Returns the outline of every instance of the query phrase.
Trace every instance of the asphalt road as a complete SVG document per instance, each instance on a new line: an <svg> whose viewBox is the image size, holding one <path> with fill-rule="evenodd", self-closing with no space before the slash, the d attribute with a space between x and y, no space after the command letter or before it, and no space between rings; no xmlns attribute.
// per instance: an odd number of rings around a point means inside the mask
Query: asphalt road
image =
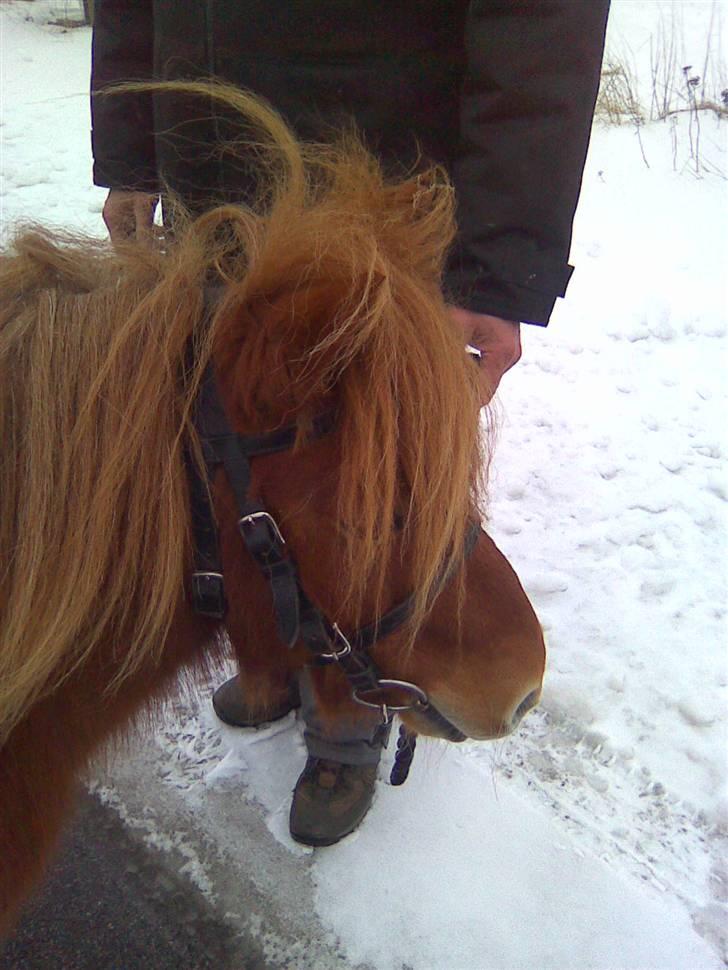
<svg viewBox="0 0 728 970"><path fill-rule="evenodd" d="M163 854L140 843L113 812L85 793L81 799L75 823L67 835L62 850L39 894L28 906L24 916L11 938L0 949L0 970L208 970L269 970L255 942L247 940L222 921L198 890L170 869Z"/></svg>

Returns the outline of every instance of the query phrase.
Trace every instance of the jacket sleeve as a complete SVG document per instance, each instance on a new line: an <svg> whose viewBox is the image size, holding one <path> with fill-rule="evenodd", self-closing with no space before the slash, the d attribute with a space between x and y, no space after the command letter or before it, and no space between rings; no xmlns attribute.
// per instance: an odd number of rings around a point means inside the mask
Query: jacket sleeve
<svg viewBox="0 0 728 970"><path fill-rule="evenodd" d="M154 39L153 0L95 0L92 52L91 93L93 180L96 185L118 188L153 191L158 189L154 136L153 99L151 93L127 94L104 96L99 93L106 86L129 80L150 80L153 75Z"/></svg>
<svg viewBox="0 0 728 970"><path fill-rule="evenodd" d="M445 282L449 298L470 310L546 326L557 298L564 295L572 270L568 262L573 220L583 173L599 81L609 0L472 0L465 35L467 66L460 107L460 145L452 172L457 195L459 233L449 259Z"/></svg>

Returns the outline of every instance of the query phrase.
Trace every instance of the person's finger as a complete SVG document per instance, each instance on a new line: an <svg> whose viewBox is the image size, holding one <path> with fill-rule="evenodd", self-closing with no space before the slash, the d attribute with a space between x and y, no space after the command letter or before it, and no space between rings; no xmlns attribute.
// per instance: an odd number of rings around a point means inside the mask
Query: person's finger
<svg viewBox="0 0 728 970"><path fill-rule="evenodd" d="M520 326L518 322L470 311L457 307L450 307L450 316L461 331L466 343L480 353L478 360L481 405L486 405L494 395L504 374L517 363L521 355Z"/></svg>
<svg viewBox="0 0 728 970"><path fill-rule="evenodd" d="M485 352L481 359L481 377L482 399L484 404L489 402L496 392L504 374L515 364L516 360L507 355Z"/></svg>
<svg viewBox="0 0 728 970"><path fill-rule="evenodd" d="M148 239L151 237L154 220L154 215L157 203L157 196L144 193L135 193L133 203L134 208L135 234L138 239Z"/></svg>
<svg viewBox="0 0 728 970"><path fill-rule="evenodd" d="M504 367L503 373L509 370L520 361L522 354L522 349L520 335L520 325L516 324L514 328L514 337L511 349Z"/></svg>
<svg viewBox="0 0 728 970"><path fill-rule="evenodd" d="M113 243L118 244L133 235L135 222L133 208L120 202L110 193L104 205L102 212L102 217Z"/></svg>
<svg viewBox="0 0 728 970"><path fill-rule="evenodd" d="M484 353L478 363L479 371L479 380L481 404L483 406L487 405L495 394L498 388L501 379L506 369L502 356L499 360L495 355Z"/></svg>
<svg viewBox="0 0 728 970"><path fill-rule="evenodd" d="M493 376L485 367L481 367L481 371L479 376L480 402L481 407L487 406L497 391L499 381L498 377L494 380Z"/></svg>
<svg viewBox="0 0 728 970"><path fill-rule="evenodd" d="M153 194L111 189L108 194L102 212L102 216L110 235L112 241L115 245L133 238L145 239L151 237L158 196Z"/></svg>

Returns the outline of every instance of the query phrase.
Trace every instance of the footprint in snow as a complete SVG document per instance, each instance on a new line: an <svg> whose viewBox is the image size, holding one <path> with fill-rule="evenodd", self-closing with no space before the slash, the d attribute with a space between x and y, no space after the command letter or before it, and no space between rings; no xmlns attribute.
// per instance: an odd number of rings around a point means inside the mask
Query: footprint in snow
<svg viewBox="0 0 728 970"><path fill-rule="evenodd" d="M13 179L13 183L16 188L30 188L46 184L50 184L50 177L47 175L36 175L32 174L16 174Z"/></svg>
<svg viewBox="0 0 728 970"><path fill-rule="evenodd" d="M714 495L722 501L728 501L728 484L723 478L713 477L706 486L706 490Z"/></svg>
<svg viewBox="0 0 728 970"><path fill-rule="evenodd" d="M248 771L248 766L238 751L231 749L205 776L205 784L211 788L225 788L232 784L240 785L242 775Z"/></svg>
<svg viewBox="0 0 728 970"><path fill-rule="evenodd" d="M524 577L524 585L526 589L530 594L535 596L544 595L551 595L567 591L569 587L566 577L552 572L530 573Z"/></svg>
<svg viewBox="0 0 728 970"><path fill-rule="evenodd" d="M709 727L716 723L717 715L708 710L704 711L686 702L676 704L678 712L685 722L691 726L696 727Z"/></svg>
<svg viewBox="0 0 728 970"><path fill-rule="evenodd" d="M512 501L520 501L525 496L525 490L522 486L514 485L507 489L505 493L507 498Z"/></svg>
<svg viewBox="0 0 728 970"><path fill-rule="evenodd" d="M640 591L644 599L649 599L662 597L671 592L675 587L675 581L668 579L662 579L658 580L647 580L643 582L640 587Z"/></svg>
<svg viewBox="0 0 728 970"><path fill-rule="evenodd" d="M294 855L301 856L312 856L314 848L296 842L290 835L289 826L290 797L287 797L274 811L269 813L266 818L266 826L276 840ZM349 835L348 839L353 838Z"/></svg>

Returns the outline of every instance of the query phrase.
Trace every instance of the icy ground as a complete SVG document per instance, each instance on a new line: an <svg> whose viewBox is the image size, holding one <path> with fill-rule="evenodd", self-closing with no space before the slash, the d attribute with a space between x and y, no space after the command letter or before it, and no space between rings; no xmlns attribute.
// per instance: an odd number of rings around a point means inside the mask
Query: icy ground
<svg viewBox="0 0 728 970"><path fill-rule="evenodd" d="M209 714L209 685L175 706L144 752L168 791L204 829L206 805L248 805L266 824L259 892L284 895L271 876L282 857L312 888L313 898L286 899L289 906L312 910L348 963L383 970L669 970L709 970L728 958L726 834L726 593L728 492L725 421L728 234L726 126L702 116L699 171L690 157L688 118L680 115L675 125L649 125L641 131L642 150L632 128L595 130L574 235L575 276L547 331L525 327L523 361L505 380L500 397L501 429L492 488L490 532L514 564L545 626L550 654L543 702L514 737L497 745L422 746L408 785L398 791L380 782L374 807L359 832L334 849L306 852L289 841L285 823L291 789L306 755L293 717L257 735L220 729ZM2 3L1 217L3 235L17 219L30 218L100 233L104 192L91 186L87 86L90 31L67 31L42 23L47 3ZM614 0L609 44L630 51L644 78L649 75L648 46L660 13L678 11L684 64L700 64L711 3ZM112 773L99 792L155 843L186 853L188 873L209 897L231 906L203 858L176 831L166 832L163 810L132 806L131 788ZM241 848L231 821L208 833L232 867ZM274 957L292 967L317 966L310 948Z"/></svg>

